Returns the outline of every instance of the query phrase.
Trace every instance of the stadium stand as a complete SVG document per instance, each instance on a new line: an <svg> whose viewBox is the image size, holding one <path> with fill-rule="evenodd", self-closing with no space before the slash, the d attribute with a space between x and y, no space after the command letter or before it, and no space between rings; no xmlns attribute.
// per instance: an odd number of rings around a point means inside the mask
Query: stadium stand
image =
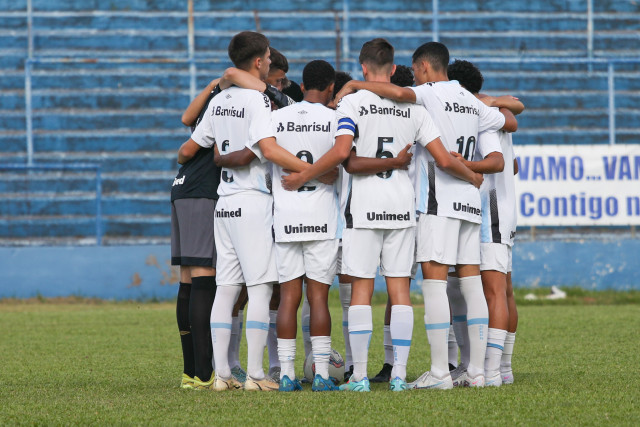
<svg viewBox="0 0 640 427"><path fill-rule="evenodd" d="M357 75L356 58L363 42L374 37L386 37L397 47L397 63L408 64L415 46L436 36L449 47L453 57L472 59L485 71L485 90L491 94L512 93L522 98L528 107L520 122L517 144L560 143L608 143L610 139L609 88L615 82L615 140L619 143L638 143L640 132L640 69L636 51L640 37L640 2L628 0L589 1L567 0L516 2L469 0L446 2L377 0L268 2L231 0L194 2L193 24L194 44L190 50L188 3L181 0L131 0L93 1L32 0L32 14L27 13L28 0L0 0L0 167L29 162L28 138L32 137L33 164L98 164L100 177L92 170L32 170L0 169L0 245L95 243L97 180L101 180L101 231L104 244L169 242L169 187L177 169L176 148L190 135L179 119L192 95L228 66L226 47L232 35L243 30L259 30L290 59L290 77L297 81L307 60L323 58ZM438 4L436 29L432 6ZM29 45L29 19L33 43ZM594 25L589 32L589 15Z"/></svg>

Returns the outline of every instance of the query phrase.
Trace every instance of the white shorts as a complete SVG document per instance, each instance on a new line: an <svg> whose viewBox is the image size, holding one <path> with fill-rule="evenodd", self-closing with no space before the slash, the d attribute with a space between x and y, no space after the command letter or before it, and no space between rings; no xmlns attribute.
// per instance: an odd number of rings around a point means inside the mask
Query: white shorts
<svg viewBox="0 0 640 427"><path fill-rule="evenodd" d="M275 245L277 269L280 283L287 282L306 274L307 278L326 284L331 285L336 274L336 268L338 252L338 239L332 239L328 240L324 240L293 242L276 242Z"/></svg>
<svg viewBox="0 0 640 427"><path fill-rule="evenodd" d="M410 277L414 258L415 238L415 226L401 229L343 229L343 273L360 278L375 278L378 266L380 266L380 275L391 277Z"/></svg>
<svg viewBox="0 0 640 427"><path fill-rule="evenodd" d="M506 244L496 243L481 243L481 260L480 271L493 270L506 274L512 271L512 247Z"/></svg>
<svg viewBox="0 0 640 427"><path fill-rule="evenodd" d="M233 195L220 197L216 206L216 215L214 223L216 252L217 250L216 279L217 285L224 286L245 284L249 286L260 284L272 284L278 282L274 245L272 234L272 195L248 194L239 193Z"/></svg>
<svg viewBox="0 0 640 427"><path fill-rule="evenodd" d="M417 262L433 261L447 265L480 265L480 224L458 219L425 214L420 214L418 222L417 237Z"/></svg>

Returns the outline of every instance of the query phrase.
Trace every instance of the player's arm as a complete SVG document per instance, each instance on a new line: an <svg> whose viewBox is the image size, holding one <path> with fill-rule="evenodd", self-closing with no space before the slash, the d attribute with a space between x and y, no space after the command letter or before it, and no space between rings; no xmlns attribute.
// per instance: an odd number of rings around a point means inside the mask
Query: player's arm
<svg viewBox="0 0 640 427"><path fill-rule="evenodd" d="M517 175L519 171L519 169L517 159L514 158L513 162L514 162L513 166L514 171L514 175Z"/></svg>
<svg viewBox="0 0 640 427"><path fill-rule="evenodd" d="M446 149L439 138L436 139L427 144L426 147L435 160L437 165L451 175L468 182L479 188L483 181L483 177L481 174L474 172L457 159L450 154Z"/></svg>
<svg viewBox="0 0 640 427"><path fill-rule="evenodd" d="M232 67L226 69L220 81L220 88L223 90L233 85L243 88L256 90L263 93L280 108L294 103L289 97L273 86L266 83L247 72L243 70Z"/></svg>
<svg viewBox="0 0 640 427"><path fill-rule="evenodd" d="M505 108L512 112L515 116L523 112L525 108L524 104L517 98L510 95L506 95L497 97L488 96L483 94L479 94L478 96L485 105L492 107Z"/></svg>
<svg viewBox="0 0 640 427"><path fill-rule="evenodd" d="M320 176L325 174L330 171L348 158L350 154L353 140L353 135L346 134L337 136L335 142L334 146L317 161L310 165L305 169L298 173L293 173L282 177L282 186L287 190L294 191L298 189L307 182Z"/></svg>
<svg viewBox="0 0 640 427"><path fill-rule="evenodd" d="M245 147L241 150L234 151L230 153L224 155L220 154L216 143L214 146L214 162L217 166L227 168L237 168L246 166L250 164L257 156L249 149Z"/></svg>
<svg viewBox="0 0 640 427"><path fill-rule="evenodd" d="M504 114L505 120L505 124L501 130L512 133L517 131L518 125L517 120L514 115L509 109L505 108L500 108L500 113Z"/></svg>
<svg viewBox="0 0 640 427"><path fill-rule="evenodd" d="M407 144L407 146L400 151L396 157L390 158L374 158L357 156L356 151L352 150L348 158L343 165L346 171L351 174L362 175L370 175L395 169L400 169L407 170L413 156L413 154L409 152L413 144Z"/></svg>
<svg viewBox="0 0 640 427"><path fill-rule="evenodd" d="M178 164L184 164L194 157L197 152L200 148L198 144L190 138L185 142L181 146L178 152Z"/></svg>
<svg viewBox="0 0 640 427"><path fill-rule="evenodd" d="M269 137L260 140L258 144L262 153L265 158L275 164L276 164L284 169L296 172L300 172L309 167L309 163L305 162L282 147L278 145L274 137Z"/></svg>
<svg viewBox="0 0 640 427"><path fill-rule="evenodd" d="M219 78L211 81L200 93L196 98L195 97L184 112L181 119L182 123L186 126L190 126L194 125L200 113L207 102L211 93L219 83L220 79Z"/></svg>
<svg viewBox="0 0 640 427"><path fill-rule="evenodd" d="M451 154L463 163L463 164L474 172L484 174L498 173L504 171L504 158L502 153L498 152L490 152L484 159L477 161L468 161L459 153L451 151Z"/></svg>
<svg viewBox="0 0 640 427"><path fill-rule="evenodd" d="M335 99L337 104L345 96L360 90L367 90L374 93L379 96L400 102L416 103L416 97L415 93L412 89L398 86L391 83L381 82L372 82L352 80L345 84L341 90L336 95Z"/></svg>

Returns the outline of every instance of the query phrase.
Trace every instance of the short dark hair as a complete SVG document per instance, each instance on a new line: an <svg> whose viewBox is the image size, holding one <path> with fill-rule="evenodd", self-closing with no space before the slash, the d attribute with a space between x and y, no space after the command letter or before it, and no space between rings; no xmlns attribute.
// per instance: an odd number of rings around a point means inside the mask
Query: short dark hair
<svg viewBox="0 0 640 427"><path fill-rule="evenodd" d="M352 76L348 73L344 71L336 71L335 76L335 82L333 95L334 99L336 95L342 88L347 82L353 80Z"/></svg>
<svg viewBox="0 0 640 427"><path fill-rule="evenodd" d="M444 44L437 42L429 42L420 46L414 53L412 57L412 62L414 63L420 60L426 60L436 72L446 71L449 63L449 52L447 48Z"/></svg>
<svg viewBox="0 0 640 427"><path fill-rule="evenodd" d="M305 90L311 90L313 89L321 91L325 90L330 84L335 82L335 69L327 62L323 60L313 60L306 65L303 70L302 78Z"/></svg>
<svg viewBox="0 0 640 427"><path fill-rule="evenodd" d="M253 60L257 57L264 55L269 47L269 40L262 34L255 32L245 31L235 35L231 40L228 47L228 53L229 57L236 67L244 70L249 64Z"/></svg>
<svg viewBox="0 0 640 427"><path fill-rule="evenodd" d="M304 98L304 95L299 85L294 81L290 81L290 85L281 91L292 99L297 102L301 102Z"/></svg>
<svg viewBox="0 0 640 427"><path fill-rule="evenodd" d="M412 70L410 67L402 65L396 65L395 73L391 77L391 83L401 87L408 87L413 86L414 82L414 78Z"/></svg>
<svg viewBox="0 0 640 427"><path fill-rule="evenodd" d="M385 66L392 65L394 60L394 48L386 39L380 38L375 38L375 39L365 42L360 50L359 61L362 65L364 63L372 66L377 69L379 69Z"/></svg>
<svg viewBox="0 0 640 427"><path fill-rule="evenodd" d="M270 56L271 62L270 67L270 71L273 71L277 69L281 70L285 73L287 73L289 69L288 62L285 56L275 48L271 47L270 50Z"/></svg>
<svg viewBox="0 0 640 427"><path fill-rule="evenodd" d="M479 93L482 88L483 82L483 76L477 67L469 61L461 60L455 60L448 68L447 72L449 80L457 80L460 84L462 86L470 92L474 94Z"/></svg>

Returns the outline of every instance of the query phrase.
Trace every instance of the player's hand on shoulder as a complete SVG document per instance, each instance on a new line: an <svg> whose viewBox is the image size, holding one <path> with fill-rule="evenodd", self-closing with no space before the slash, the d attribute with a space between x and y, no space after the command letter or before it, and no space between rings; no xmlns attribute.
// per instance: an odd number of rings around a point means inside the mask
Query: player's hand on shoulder
<svg viewBox="0 0 640 427"><path fill-rule="evenodd" d="M334 104L335 102L336 107L338 107L340 102L344 97L357 91L352 80L352 81L347 82L342 88L336 95L334 99Z"/></svg>
<svg viewBox="0 0 640 427"><path fill-rule="evenodd" d="M333 185L334 183L337 179L339 175L339 169L336 167L322 175L317 178L321 183L329 185Z"/></svg>
<svg viewBox="0 0 640 427"><path fill-rule="evenodd" d="M396 157L397 163L396 169L408 170L408 168L412 160L413 154L409 151L413 144L407 144L398 154Z"/></svg>

